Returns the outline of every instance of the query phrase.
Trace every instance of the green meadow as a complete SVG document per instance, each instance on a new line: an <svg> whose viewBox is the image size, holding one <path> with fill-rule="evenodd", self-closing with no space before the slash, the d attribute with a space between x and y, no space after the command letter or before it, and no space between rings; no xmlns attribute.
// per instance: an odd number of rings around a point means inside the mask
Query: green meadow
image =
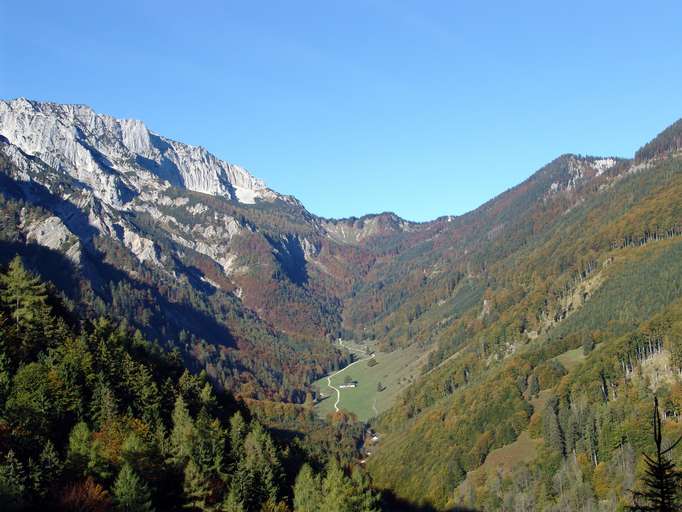
<svg viewBox="0 0 682 512"><path fill-rule="evenodd" d="M426 354L412 346L406 349L400 349L389 353L375 352L376 365L370 366L369 361L363 361L345 369L330 379L332 384L337 387L345 382L347 377L357 382L357 387L340 389L339 409L355 414L359 420L366 421L387 409L394 401L401 391L416 379L426 359ZM336 400L336 392L328 386L327 376L313 383L314 388L327 396L316 405L316 412L323 417L334 411L334 404ZM365 359L367 348L374 350L372 344L365 345L345 341L343 348L352 351L357 359ZM379 383L383 389L379 392Z"/></svg>

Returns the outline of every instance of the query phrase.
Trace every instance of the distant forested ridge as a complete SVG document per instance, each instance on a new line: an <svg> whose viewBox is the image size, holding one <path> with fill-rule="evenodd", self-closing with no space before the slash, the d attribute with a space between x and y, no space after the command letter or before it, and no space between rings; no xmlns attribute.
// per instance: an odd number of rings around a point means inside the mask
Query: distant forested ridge
<svg viewBox="0 0 682 512"><path fill-rule="evenodd" d="M620 510L629 504L643 472L643 453L653 449L649 412L654 393L658 395L665 439L675 440L682 431L682 236L682 160L677 143L677 127L650 144L652 159L626 164L624 173L607 185L592 187L557 215L549 214L550 197L531 204L531 217L517 211L518 231L481 242L480 252L471 251L472 262L479 260L477 275L467 278L486 284L478 303L453 316L447 328L438 333L438 343L419 383L409 388L395 405L374 423L385 435L369 466L376 483L403 496L416 496L440 509L460 504L487 510ZM680 448L669 454L678 465L682 460ZM423 308L425 318L435 308Z"/></svg>

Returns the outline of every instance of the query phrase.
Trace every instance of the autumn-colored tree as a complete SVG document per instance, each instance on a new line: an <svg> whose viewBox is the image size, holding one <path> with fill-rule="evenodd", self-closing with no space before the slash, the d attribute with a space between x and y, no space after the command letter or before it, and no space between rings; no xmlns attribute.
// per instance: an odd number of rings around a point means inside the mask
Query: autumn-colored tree
<svg viewBox="0 0 682 512"><path fill-rule="evenodd" d="M109 512L112 507L112 503L108 493L100 484L96 483L92 477L89 477L84 480L67 486L62 493L59 500L59 508L62 510L85 512Z"/></svg>

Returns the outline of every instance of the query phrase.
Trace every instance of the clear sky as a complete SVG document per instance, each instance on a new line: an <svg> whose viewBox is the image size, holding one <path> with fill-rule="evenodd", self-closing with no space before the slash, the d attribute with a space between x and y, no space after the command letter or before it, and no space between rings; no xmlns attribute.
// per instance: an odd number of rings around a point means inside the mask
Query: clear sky
<svg viewBox="0 0 682 512"><path fill-rule="evenodd" d="M638 147L682 115L682 1L493 2L352 0L143 1L2 1L0 10L0 98L15 97L88 104L101 113L143 119L152 130L187 143L202 145L223 159L243 165L278 191L295 195L314 213L332 218L391 210L413 221L463 213L517 183L561 153L631 156Z"/></svg>

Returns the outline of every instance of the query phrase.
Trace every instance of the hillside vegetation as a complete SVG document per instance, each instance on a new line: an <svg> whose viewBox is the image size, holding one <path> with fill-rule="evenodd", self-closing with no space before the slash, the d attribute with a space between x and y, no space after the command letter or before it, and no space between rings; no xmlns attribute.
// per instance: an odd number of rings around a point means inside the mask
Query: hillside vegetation
<svg viewBox="0 0 682 512"><path fill-rule="evenodd" d="M307 422L308 433L287 440L273 436L244 406L225 393L216 393L204 374L195 376L183 369L178 352L164 352L124 324L115 325L104 318L85 324L67 311L51 289L25 270L19 258L13 259L6 274L0 272L0 506L1 510L120 511L184 510L261 511L312 510L321 505L327 510L378 510L378 497L368 486L367 478L356 470L350 478L333 454L337 446L346 446L344 430L314 429L314 421ZM340 458L345 466L348 453Z"/></svg>
<svg viewBox="0 0 682 512"><path fill-rule="evenodd" d="M628 503L628 489L634 485L640 453L651 448L647 411L654 391L665 400L666 429L678 431L680 353L682 346L679 327L682 293L682 222L682 159L675 154L631 165L608 183L593 187L557 216L546 216L533 227L534 210L547 208L548 199L536 201L528 212L517 212L516 223L519 230L504 235L513 243L484 243L479 252L471 251L468 262L478 264L487 286L480 302L456 317L446 335L440 335L431 370L401 396L398 404L379 418L376 425L385 435L369 467L379 486L389 487L402 496L420 496L422 502L441 507L462 503L488 510L503 508L575 510L587 506L612 510ZM482 473L455 492L468 473L483 465L491 451L514 443L522 434L538 440L537 455L510 474ZM546 407L532 400L540 392L549 393ZM663 358L655 371L645 370L653 357Z"/></svg>

